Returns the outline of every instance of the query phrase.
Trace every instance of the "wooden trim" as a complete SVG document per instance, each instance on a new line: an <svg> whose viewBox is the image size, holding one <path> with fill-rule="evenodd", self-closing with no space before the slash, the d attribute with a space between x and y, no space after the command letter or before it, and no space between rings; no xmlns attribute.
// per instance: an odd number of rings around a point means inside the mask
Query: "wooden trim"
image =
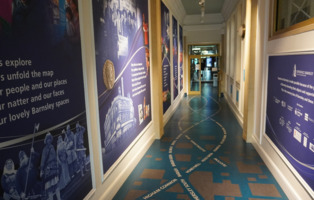
<svg viewBox="0 0 314 200"><path fill-rule="evenodd" d="M219 45L219 43L210 43L203 42L199 43L189 43L188 46L202 46L215 45Z"/></svg>
<svg viewBox="0 0 314 200"><path fill-rule="evenodd" d="M190 55L187 57L192 58L199 58L200 59L206 57L219 57L220 58L221 57L220 54L212 54L210 55Z"/></svg>
<svg viewBox="0 0 314 200"><path fill-rule="evenodd" d="M293 25L284 29L277 31L276 30L276 25L277 21L276 19L277 15L276 10L277 12L277 0L273 0L272 3L274 3L270 5L273 12L270 12L270 14L273 13L271 17L270 15L270 31L269 40L279 39L282 38L294 35L303 33L309 31L314 30L314 18L309 19L299 23Z"/></svg>
<svg viewBox="0 0 314 200"><path fill-rule="evenodd" d="M152 120L154 124L154 129L156 132L156 138L159 139L163 136L164 132L163 115L163 107L162 98L160 98L162 95L162 56L161 51L162 53L161 46L162 42L161 41L161 5L160 0L150 0L150 10L152 18L151 19L150 30L151 44L151 63L152 67L150 68L152 76L151 75L152 101L152 110L155 110L152 113Z"/></svg>
<svg viewBox="0 0 314 200"><path fill-rule="evenodd" d="M302 33L309 31L314 30L314 18L312 18L307 20L291 26L285 29L278 31L274 33L273 33L272 37L269 38L269 40L272 40L277 39L294 35Z"/></svg>
<svg viewBox="0 0 314 200"><path fill-rule="evenodd" d="M188 56L220 56L220 44L218 43L196 43L198 44L191 43L193 44L188 44L187 47L188 47L187 50ZM218 54L204 55L190 55L189 49L190 51L190 46L209 46L211 45L216 45L218 50Z"/></svg>
<svg viewBox="0 0 314 200"><path fill-rule="evenodd" d="M272 2L274 3L270 4L270 14L271 16L269 18L270 29L269 30L269 38L270 38L274 35L276 28L276 12L278 4L277 1L279 0L272 0Z"/></svg>
<svg viewBox="0 0 314 200"><path fill-rule="evenodd" d="M190 85L191 79L191 73L190 75L191 70L190 69L191 65L190 60L194 58L196 58L200 61L202 57L218 57L220 62L221 56L221 48L220 50L221 45L218 43L200 43L196 44L188 44L187 46L187 50L188 64L187 62L188 70L188 94L191 95L200 95L201 93L201 80L199 81L200 89L199 91L191 91L191 83ZM219 54L205 55L189 55L190 51L189 53L190 46L207 46L209 45L217 45L218 53ZM220 70L220 65L219 68Z"/></svg>
<svg viewBox="0 0 314 200"><path fill-rule="evenodd" d="M191 95L200 95L201 93L201 80L199 80L199 91L192 91L191 88L191 64L190 60L196 58L199 60L200 63L201 56L199 55L191 55L193 56L188 56L188 85L189 83L188 88L188 94Z"/></svg>

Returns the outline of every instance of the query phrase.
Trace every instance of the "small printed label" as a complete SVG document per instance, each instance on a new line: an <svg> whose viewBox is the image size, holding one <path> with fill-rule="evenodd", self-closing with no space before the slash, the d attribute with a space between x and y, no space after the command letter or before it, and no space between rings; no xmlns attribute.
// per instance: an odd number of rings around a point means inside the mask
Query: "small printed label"
<svg viewBox="0 0 314 200"><path fill-rule="evenodd" d="M286 105L286 102L285 101L281 101L282 108L283 106L285 109Z"/></svg>
<svg viewBox="0 0 314 200"><path fill-rule="evenodd" d="M277 104L279 104L281 102L277 97L273 97L274 102Z"/></svg>
<svg viewBox="0 0 314 200"><path fill-rule="evenodd" d="M293 132L292 131L291 122L289 120L286 124L286 127L289 133Z"/></svg>
<svg viewBox="0 0 314 200"><path fill-rule="evenodd" d="M304 117L305 121L309 121L309 117L308 113L305 113Z"/></svg>
<svg viewBox="0 0 314 200"><path fill-rule="evenodd" d="M301 111L300 110L300 109L295 108L295 115L299 117L303 116L302 115Z"/></svg>
<svg viewBox="0 0 314 200"><path fill-rule="evenodd" d="M293 107L289 105L288 104L287 108L289 111L293 111Z"/></svg>
<svg viewBox="0 0 314 200"><path fill-rule="evenodd" d="M283 126L285 125L285 122L284 117L280 117L279 122L280 125Z"/></svg>
<svg viewBox="0 0 314 200"><path fill-rule="evenodd" d="M314 151L314 144L310 143L309 148L313 153Z"/></svg>
<svg viewBox="0 0 314 200"><path fill-rule="evenodd" d="M293 135L295 139L301 143L302 137L302 135L298 130L294 129L294 131Z"/></svg>
<svg viewBox="0 0 314 200"><path fill-rule="evenodd" d="M307 137L304 136L303 145L305 147L307 147L307 140L308 142Z"/></svg>

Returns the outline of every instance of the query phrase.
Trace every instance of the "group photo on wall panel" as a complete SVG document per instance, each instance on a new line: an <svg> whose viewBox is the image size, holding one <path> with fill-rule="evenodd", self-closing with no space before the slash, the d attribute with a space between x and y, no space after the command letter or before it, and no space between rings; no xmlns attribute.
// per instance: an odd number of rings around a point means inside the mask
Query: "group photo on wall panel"
<svg viewBox="0 0 314 200"><path fill-rule="evenodd" d="M79 20L79 5L77 0L0 0L0 115L0 174L1 178L0 199L8 200L29 199L54 199L61 200L84 199L93 189L91 162L91 155L87 122L82 60L80 27Z"/></svg>
<svg viewBox="0 0 314 200"><path fill-rule="evenodd" d="M148 0L92 0L94 28L96 71L98 99L99 123L102 156L103 172L105 174L111 169L119 158L136 138L151 121L150 59L149 44L149 25Z"/></svg>

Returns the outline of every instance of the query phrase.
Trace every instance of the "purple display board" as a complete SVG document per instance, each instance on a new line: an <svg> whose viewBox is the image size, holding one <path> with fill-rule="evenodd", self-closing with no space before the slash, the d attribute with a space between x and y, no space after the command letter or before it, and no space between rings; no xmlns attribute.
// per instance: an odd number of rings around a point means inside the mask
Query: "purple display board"
<svg viewBox="0 0 314 200"><path fill-rule="evenodd" d="M266 134L271 140L310 188L313 195L314 183L314 135L313 131L314 123L314 55L296 55L274 56L269 56L268 89L267 103Z"/></svg>
<svg viewBox="0 0 314 200"><path fill-rule="evenodd" d="M48 0L30 1L22 1L2 0L0 4L0 115L0 153L1 157L0 166L1 181L0 196L6 199L82 199L92 190L92 179L85 102L79 19L78 4L76 0L68 1L63 0L55 1Z"/></svg>
<svg viewBox="0 0 314 200"><path fill-rule="evenodd" d="M183 87L183 30L180 24L179 27L179 65L180 77L179 82L180 80L180 91L182 91Z"/></svg>
<svg viewBox="0 0 314 200"><path fill-rule="evenodd" d="M178 34L177 21L174 16L173 18L172 16L172 27L173 32L172 36L173 38L173 90L174 100L177 97L179 88L178 87L179 84L178 79Z"/></svg>
<svg viewBox="0 0 314 200"><path fill-rule="evenodd" d="M162 96L163 102L163 113L165 113L170 106L171 104L171 87L170 60L170 30L170 20L169 11L167 7L165 6L163 2L161 2L161 21L162 51L162 84L163 92Z"/></svg>
<svg viewBox="0 0 314 200"><path fill-rule="evenodd" d="M93 0L94 35L95 41L97 83L100 133L104 174L113 166L119 158L151 120L151 103L150 80L149 34L148 1L138 0L105 0L103 1Z"/></svg>

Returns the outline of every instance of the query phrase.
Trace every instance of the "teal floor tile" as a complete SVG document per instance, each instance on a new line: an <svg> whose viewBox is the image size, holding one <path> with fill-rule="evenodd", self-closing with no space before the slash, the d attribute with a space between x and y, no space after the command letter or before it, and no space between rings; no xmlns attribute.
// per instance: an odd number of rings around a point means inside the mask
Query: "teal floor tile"
<svg viewBox="0 0 314 200"><path fill-rule="evenodd" d="M145 154L137 166L122 186L114 198L116 200L150 199L151 200L203 199L214 200L235 200L274 199L281 200L288 199L256 151L253 146L243 141L241 127L232 113L224 98L217 99L217 88L213 88L211 84L203 84L203 94L200 96L187 96L182 99L177 109L164 128L164 135L160 140L156 140Z"/></svg>

